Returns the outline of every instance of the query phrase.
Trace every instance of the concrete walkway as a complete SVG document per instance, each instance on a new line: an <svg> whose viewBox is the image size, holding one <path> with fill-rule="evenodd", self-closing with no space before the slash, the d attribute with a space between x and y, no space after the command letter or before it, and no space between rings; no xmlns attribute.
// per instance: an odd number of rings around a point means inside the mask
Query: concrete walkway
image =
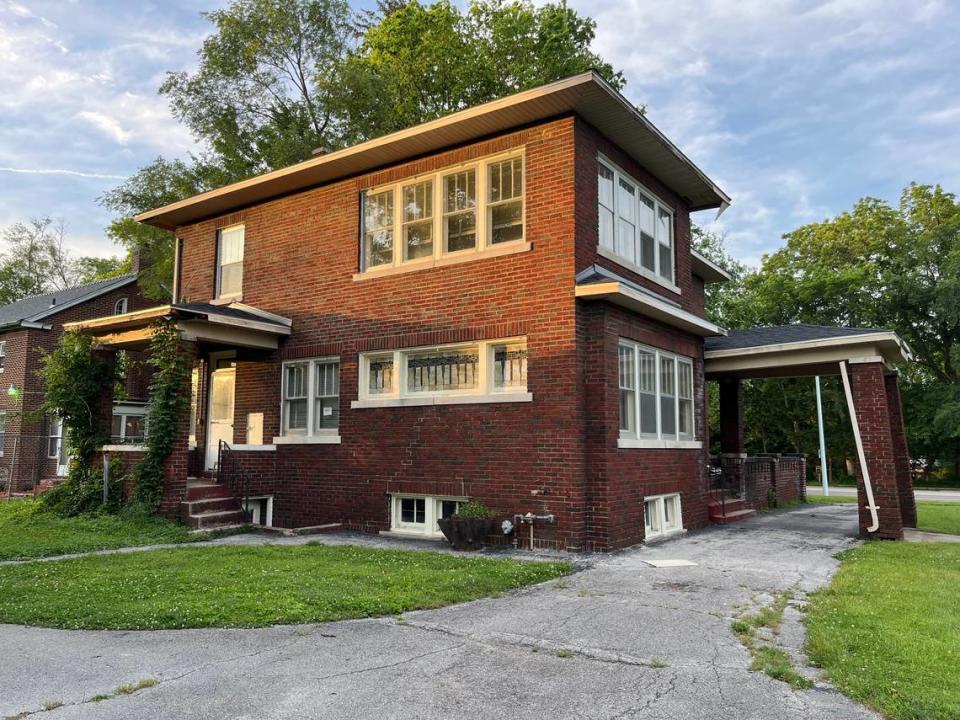
<svg viewBox="0 0 960 720"><path fill-rule="evenodd" d="M731 618L769 600L772 593L794 587L798 599L826 582L838 564L832 555L856 543L856 507L824 506L762 515L742 524L692 533L681 540L592 559L586 568L562 581L448 608L407 613L404 617L249 630L196 630L145 632L88 632L0 626L0 717L36 711L43 720L70 718L285 718L535 718L756 719L877 718L824 685L802 692L748 669L750 658L730 629ZM797 657L803 636L797 609L789 607L778 642ZM89 698L151 677L156 686L94 702ZM687 560L695 566L656 568L648 561ZM42 704L59 702L64 706L42 712Z"/></svg>

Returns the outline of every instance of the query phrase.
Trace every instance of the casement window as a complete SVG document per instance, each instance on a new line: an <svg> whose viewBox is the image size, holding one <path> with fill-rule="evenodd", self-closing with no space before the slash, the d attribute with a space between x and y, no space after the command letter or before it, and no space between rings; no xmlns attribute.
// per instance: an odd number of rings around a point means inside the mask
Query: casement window
<svg viewBox="0 0 960 720"><path fill-rule="evenodd" d="M674 287L674 217L671 209L627 174L605 159L598 161L598 210L599 252L660 283Z"/></svg>
<svg viewBox="0 0 960 720"><path fill-rule="evenodd" d="M283 378L281 415L283 436L307 436L336 435L339 427L339 378L340 364L338 358L320 358L285 362L282 367Z"/></svg>
<svg viewBox="0 0 960 720"><path fill-rule="evenodd" d="M4 369L5 364L6 346L6 341L2 340L0 343L0 372Z"/></svg>
<svg viewBox="0 0 960 720"><path fill-rule="evenodd" d="M693 439L693 364L690 359L645 346L622 338L619 344L620 439L637 439L641 438L688 441Z"/></svg>
<svg viewBox="0 0 960 720"><path fill-rule="evenodd" d="M369 189L362 194L361 273L404 267L417 268L431 265L447 257L465 259L487 252L498 255L500 246L511 247L522 244L524 237L524 159L522 154L512 153L468 163L410 179L391 186Z"/></svg>
<svg viewBox="0 0 960 720"><path fill-rule="evenodd" d="M128 297L122 297L115 302L113 315L120 315L126 313L128 308Z"/></svg>
<svg viewBox="0 0 960 720"><path fill-rule="evenodd" d="M450 402L514 402L532 399L527 390L527 348L525 338L485 341L360 354L359 400L353 403L352 407L431 404Z"/></svg>
<svg viewBox="0 0 960 720"><path fill-rule="evenodd" d="M644 498L645 539L649 540L680 531L683 527L679 494L669 494Z"/></svg>
<svg viewBox="0 0 960 720"><path fill-rule="evenodd" d="M113 408L111 438L111 442L115 444L136 444L142 442L146 436L146 406L139 405L118 404Z"/></svg>
<svg viewBox="0 0 960 720"><path fill-rule="evenodd" d="M219 230L217 238L217 255L216 294L217 298L241 297L243 288L243 273L245 230L243 224Z"/></svg>
<svg viewBox="0 0 960 720"><path fill-rule="evenodd" d="M436 537L442 535L437 521L455 515L461 503L466 501L462 498L404 495L391 495L391 531L399 533L421 535L431 537Z"/></svg>

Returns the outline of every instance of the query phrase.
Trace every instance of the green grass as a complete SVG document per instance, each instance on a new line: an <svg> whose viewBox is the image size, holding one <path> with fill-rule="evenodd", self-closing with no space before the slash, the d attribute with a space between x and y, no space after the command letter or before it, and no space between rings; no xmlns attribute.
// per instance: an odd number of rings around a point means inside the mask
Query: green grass
<svg viewBox="0 0 960 720"><path fill-rule="evenodd" d="M146 544L190 542L204 538L191 534L187 528L159 518L139 516L109 516L62 518L45 510L41 504L32 500L0 501L0 560L26 559Z"/></svg>
<svg viewBox="0 0 960 720"><path fill-rule="evenodd" d="M756 630L764 627L775 635L779 633L785 609L794 595L788 590L776 595L772 603L761 607L756 613L735 618L731 623L731 629L750 654L752 659L750 671L763 672L770 677L789 684L795 689L810 689L814 682L796 671L788 654L781 649L758 637Z"/></svg>
<svg viewBox="0 0 960 720"><path fill-rule="evenodd" d="M841 554L842 563L830 586L812 596L808 614L808 655L846 695L873 706L894 720L953 720L960 717L960 545L897 543L876 541Z"/></svg>
<svg viewBox="0 0 960 720"><path fill-rule="evenodd" d="M919 501L917 505L918 521L918 529L934 532L952 534L960 534L960 503L953 502ZM807 502L814 504L853 504L857 503L857 498L844 496L832 496L828 497L808 495Z"/></svg>
<svg viewBox="0 0 960 720"><path fill-rule="evenodd" d="M253 627L389 615L461 602L556 578L570 571L567 563L463 557L436 553L307 544L300 546L241 546L195 547L89 557L61 561L0 567L0 622L67 628L153 629L199 627Z"/></svg>

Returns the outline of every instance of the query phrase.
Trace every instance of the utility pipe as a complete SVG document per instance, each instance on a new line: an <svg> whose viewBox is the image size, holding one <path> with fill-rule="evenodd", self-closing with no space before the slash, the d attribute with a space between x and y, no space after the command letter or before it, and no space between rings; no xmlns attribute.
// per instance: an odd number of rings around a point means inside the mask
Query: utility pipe
<svg viewBox="0 0 960 720"><path fill-rule="evenodd" d="M829 486L827 470L827 464L824 427L820 380L819 375L815 377L815 381L819 442L820 463L823 492L825 497L829 497Z"/></svg>
<svg viewBox="0 0 960 720"><path fill-rule="evenodd" d="M871 514L872 525L866 529L868 533L876 532L879 528L879 521L870 478L861 436L845 361L841 361L839 364L852 426L864 483L865 492L867 497L867 506Z"/></svg>

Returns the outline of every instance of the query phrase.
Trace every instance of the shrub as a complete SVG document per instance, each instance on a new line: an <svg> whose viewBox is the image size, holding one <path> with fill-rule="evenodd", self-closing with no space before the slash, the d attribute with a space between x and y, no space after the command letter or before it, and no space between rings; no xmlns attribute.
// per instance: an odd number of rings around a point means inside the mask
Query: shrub
<svg viewBox="0 0 960 720"><path fill-rule="evenodd" d="M456 514L459 517L465 518L488 519L493 518L494 514L492 510L482 503L478 501L469 501L460 505Z"/></svg>

